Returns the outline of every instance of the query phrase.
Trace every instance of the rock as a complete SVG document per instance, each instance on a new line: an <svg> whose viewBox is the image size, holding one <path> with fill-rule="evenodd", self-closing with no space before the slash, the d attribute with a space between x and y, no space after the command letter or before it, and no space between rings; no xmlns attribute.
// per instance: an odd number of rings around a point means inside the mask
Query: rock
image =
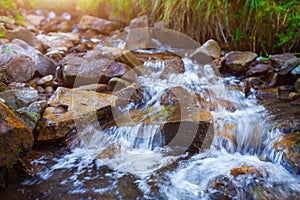
<svg viewBox="0 0 300 200"><path fill-rule="evenodd" d="M253 166L242 166L240 167L234 168L230 170L230 174L235 178L238 176L243 175L251 175L255 174L257 176L262 178L263 176L261 170L258 169Z"/></svg>
<svg viewBox="0 0 300 200"><path fill-rule="evenodd" d="M269 74L266 79L267 84L267 88L269 88L277 86L277 85L279 82L278 77L278 73L272 72L274 73Z"/></svg>
<svg viewBox="0 0 300 200"><path fill-rule="evenodd" d="M103 34L107 35L109 34L113 31L117 29L117 24L114 22L99 18L98 18L91 16L85 15L81 17L81 18L78 25L78 28L82 30L91 29L95 30Z"/></svg>
<svg viewBox="0 0 300 200"><path fill-rule="evenodd" d="M294 68L291 72L291 74L299 77L300 75L300 64Z"/></svg>
<svg viewBox="0 0 300 200"><path fill-rule="evenodd" d="M161 98L161 105L183 105L181 106L196 105L197 103L197 96L193 94L183 87L177 86L175 87L174 87L165 91Z"/></svg>
<svg viewBox="0 0 300 200"><path fill-rule="evenodd" d="M0 66L2 73L2 79L3 79L9 83L16 81L19 82L25 82L31 79L37 69L37 67L34 61L31 57L27 55L24 49L14 44L5 44L0 46Z"/></svg>
<svg viewBox="0 0 300 200"><path fill-rule="evenodd" d="M81 86L77 88L76 89L76 90L83 91L90 91L101 92L106 91L108 86L105 84L89 84L91 85L87 85Z"/></svg>
<svg viewBox="0 0 300 200"><path fill-rule="evenodd" d="M55 19L45 23L42 28L45 32L49 33L50 32L72 32L73 26L72 22L67 20L65 20L61 18L57 18Z"/></svg>
<svg viewBox="0 0 300 200"><path fill-rule="evenodd" d="M49 107L46 109L42 118L42 126L37 138L38 141L58 139L63 137L71 131L75 129L79 129L83 126L91 123L96 121L100 118L111 114L111 109L115 104L116 96L108 94L104 94L91 91L82 91L75 89L70 89L59 87L51 97L48 102Z"/></svg>
<svg viewBox="0 0 300 200"><path fill-rule="evenodd" d="M266 98L277 97L279 96L279 89L277 88L269 88L263 89L264 88L260 89L259 89L257 93L257 97L258 96Z"/></svg>
<svg viewBox="0 0 300 200"><path fill-rule="evenodd" d="M294 84L295 92L300 93L300 78L298 79L297 80Z"/></svg>
<svg viewBox="0 0 300 200"><path fill-rule="evenodd" d="M259 89L263 87L264 86L264 82L262 81L260 77L249 77L251 78L247 78L246 80L247 84L248 82L250 86L255 89Z"/></svg>
<svg viewBox="0 0 300 200"><path fill-rule="evenodd" d="M214 59L220 58L221 54L221 49L219 45L215 40L211 39L210 39L204 43L201 47L197 48L193 54L190 56L192 57L196 54L200 52L204 53L206 54Z"/></svg>
<svg viewBox="0 0 300 200"><path fill-rule="evenodd" d="M9 29L13 29L17 27L15 24L15 20L9 17L5 16L0 16L0 24L4 24L5 28Z"/></svg>
<svg viewBox="0 0 300 200"><path fill-rule="evenodd" d="M282 85L278 87L279 91L294 91L294 89L293 85Z"/></svg>
<svg viewBox="0 0 300 200"><path fill-rule="evenodd" d="M131 20L128 28L131 29L140 28L149 27L149 20L147 15L143 15L141 16L140 16Z"/></svg>
<svg viewBox="0 0 300 200"><path fill-rule="evenodd" d="M36 101L32 103L27 107L23 107L17 110L16 109L16 113L24 124L28 127L33 131L36 127L40 119L43 112L46 107L47 104L45 100L41 100L43 101Z"/></svg>
<svg viewBox="0 0 300 200"><path fill-rule="evenodd" d="M292 70L295 75L296 75L298 71L293 69L296 68L299 64L300 66L300 58L293 58L295 59L290 59L286 60L282 66L281 67L279 71L279 75L286 75L290 73Z"/></svg>
<svg viewBox="0 0 300 200"><path fill-rule="evenodd" d="M49 49L47 51L49 52L53 50L68 50L74 47L74 43L75 44L79 43L80 39L78 34L74 33L49 33L48 35L40 34L37 37L38 40L41 41L45 49Z"/></svg>
<svg viewBox="0 0 300 200"><path fill-rule="evenodd" d="M36 27L40 27L41 24L46 20L44 16L35 15L31 14L25 16L26 20L28 20L28 22Z"/></svg>
<svg viewBox="0 0 300 200"><path fill-rule="evenodd" d="M257 54L252 52L248 52L250 51L246 52L233 52L227 55L226 58L225 65L228 67L229 71L230 72L236 75L243 75L245 71L247 71L249 65L257 56Z"/></svg>
<svg viewBox="0 0 300 200"><path fill-rule="evenodd" d="M286 134L294 132L300 131L300 121L295 119L294 120L288 119L286 120L284 120L278 123L275 127L277 129L282 133Z"/></svg>
<svg viewBox="0 0 300 200"><path fill-rule="evenodd" d="M35 89L31 88L26 88L22 89L17 89L7 90L3 92L0 93L0 98L4 99L7 105L11 108L15 110L19 109L20 108L30 106L28 105L35 101L36 101L40 98L37 91Z"/></svg>
<svg viewBox="0 0 300 200"><path fill-rule="evenodd" d="M43 76L50 75L54 75L55 73L56 67L56 63L52 60L46 56L42 54L38 51L33 48L25 42L21 40L16 39L11 42L23 48L26 54L27 55L34 60L35 64L36 64L38 73Z"/></svg>
<svg viewBox="0 0 300 200"><path fill-rule="evenodd" d="M247 77L252 76L264 75L265 74L271 69L272 69L272 66L269 64L258 64L253 67L249 67L251 68L246 72L246 75Z"/></svg>
<svg viewBox="0 0 300 200"><path fill-rule="evenodd" d="M265 181L269 176L268 172L264 169L260 169L254 166L250 166L244 165L245 166L238 167L231 169L229 175L220 175L209 180L206 192L208 193L210 199L243 199L247 198L254 199L273 199L279 196L281 197L280 192L277 193L276 191L278 188L269 189ZM258 192L258 188L260 188Z"/></svg>
<svg viewBox="0 0 300 200"><path fill-rule="evenodd" d="M290 53L283 53L285 54L280 54L272 55L270 58L271 61L274 67L279 68L281 68L287 60L296 59L297 57Z"/></svg>
<svg viewBox="0 0 300 200"><path fill-rule="evenodd" d="M46 87L44 92L49 95L52 95L54 91L53 87L52 86L48 86Z"/></svg>
<svg viewBox="0 0 300 200"><path fill-rule="evenodd" d="M53 78L53 75L48 75L46 76L45 76L40 79L36 82L36 84L41 85L43 85L53 80L54 76Z"/></svg>
<svg viewBox="0 0 300 200"><path fill-rule="evenodd" d="M213 178L209 180L208 185L207 183L207 188L206 192L208 193L209 197L209 199L215 200L220 199L244 199L243 189L242 191L235 182L228 177L224 175L220 175L218 176Z"/></svg>
<svg viewBox="0 0 300 200"><path fill-rule="evenodd" d="M18 27L13 30L10 31L10 30L4 32L5 38L11 41L15 39L23 40L24 41L28 44L34 48L39 51L43 51L43 49L42 45L39 40L35 37L35 35L26 29L22 27Z"/></svg>
<svg viewBox="0 0 300 200"><path fill-rule="evenodd" d="M14 163L19 156L25 153L30 150L33 144L34 140L32 133L28 127L21 121L19 119L7 106L0 102L0 114L1 112L0 119L0 168L4 168Z"/></svg>
<svg viewBox="0 0 300 200"><path fill-rule="evenodd" d="M104 58L124 63L131 67L138 75L143 74L144 74L145 70L145 69L142 62L131 52L130 51L118 48L110 47L105 46L105 47L100 48L96 48L96 49L97 50L88 52L87 57L90 56L96 59Z"/></svg>
<svg viewBox="0 0 300 200"><path fill-rule="evenodd" d="M152 107L145 109L137 109L129 111L123 111L120 113L114 113L114 120L116 125L121 127L124 126L134 126L138 124L149 125L158 125L162 133L166 144L170 147L182 147L183 152L187 151L192 154L209 148L211 144L214 135L213 132L213 120L212 115L209 111L205 110L193 105L191 105L184 107L185 106L171 105L173 106L157 107Z"/></svg>
<svg viewBox="0 0 300 200"><path fill-rule="evenodd" d="M126 105L132 102L135 103L141 103L143 99L143 89L140 85L136 84L132 84L128 86L118 91L119 90L115 89L113 94L118 97L117 101L116 102L117 105Z"/></svg>
<svg viewBox="0 0 300 200"><path fill-rule="evenodd" d="M222 71L223 67L224 67L226 58L223 56L221 57L213 60L213 62L214 64L218 70Z"/></svg>
<svg viewBox="0 0 300 200"><path fill-rule="evenodd" d="M166 79L168 78L170 74L177 74L184 73L185 70L184 67L183 61L182 61L180 56L173 53L144 53L134 52L135 56L142 62L146 62L144 63L148 69L144 69L143 71L144 75L146 73L150 74L154 72L162 70L162 74L161 72L160 77L162 79ZM156 62L160 62L159 64L153 65L153 63L158 63Z"/></svg>
<svg viewBox="0 0 300 200"><path fill-rule="evenodd" d="M127 65L123 63L113 61L109 59L103 58L94 59L94 58L79 57L71 55L69 55L62 61L62 65L63 69L62 72L64 81L64 85L68 87L77 87L83 85L93 84L98 83L103 83L107 84L110 79L114 77L121 77L126 80L127 78L131 81L136 82L136 75L131 68Z"/></svg>
<svg viewBox="0 0 300 200"><path fill-rule="evenodd" d="M296 170L299 175L300 171L300 154L299 150L300 138L300 133L298 132L293 132L295 133L284 134L286 135L281 135L278 139L274 144L274 147L277 152L283 152L283 156L284 158L287 162L290 165Z"/></svg>
<svg viewBox="0 0 300 200"><path fill-rule="evenodd" d="M128 81L124 80L120 78L115 77L111 79L110 79L108 83L108 88L107 86L108 91L118 91L129 86L130 85L132 84Z"/></svg>
<svg viewBox="0 0 300 200"><path fill-rule="evenodd" d="M5 177L6 173L6 168L0 168L0 191L1 191L6 188L6 182L5 178L7 177Z"/></svg>

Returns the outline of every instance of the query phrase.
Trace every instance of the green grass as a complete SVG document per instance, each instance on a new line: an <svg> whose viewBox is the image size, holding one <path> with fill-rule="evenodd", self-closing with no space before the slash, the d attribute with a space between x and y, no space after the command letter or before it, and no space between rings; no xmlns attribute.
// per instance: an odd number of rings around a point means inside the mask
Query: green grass
<svg viewBox="0 0 300 200"><path fill-rule="evenodd" d="M163 21L167 27L184 33L202 43L211 38L216 40L220 43L222 48L230 50L234 49L255 51L259 54L265 55L283 52L300 52L300 0L198 0L97 0L70 0L65 2L69 6L60 6L60 10L66 8L75 9L83 14L85 13L108 18L119 21L125 26L132 19L138 16L146 14L149 16L151 24L157 21ZM0 13L12 13L16 18L21 17L16 10L16 5L13 0L0 0ZM30 5L43 4L48 0L17 0L20 1L29 2ZM58 5L62 5L61 1L57 0ZM56 6L55 2L50 4ZM55 9L50 6L50 9Z"/></svg>

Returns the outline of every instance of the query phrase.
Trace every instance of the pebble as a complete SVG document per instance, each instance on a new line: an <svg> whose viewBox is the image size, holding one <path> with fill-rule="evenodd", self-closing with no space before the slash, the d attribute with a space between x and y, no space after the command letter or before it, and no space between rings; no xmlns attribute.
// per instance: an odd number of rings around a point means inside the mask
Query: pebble
<svg viewBox="0 0 300 200"><path fill-rule="evenodd" d="M52 81L53 79L53 75L48 75L46 76L45 76L38 80L37 83L39 85L43 85L47 83L48 82Z"/></svg>
<svg viewBox="0 0 300 200"><path fill-rule="evenodd" d="M52 86L47 86L45 89L45 93L48 94L53 94L54 90Z"/></svg>

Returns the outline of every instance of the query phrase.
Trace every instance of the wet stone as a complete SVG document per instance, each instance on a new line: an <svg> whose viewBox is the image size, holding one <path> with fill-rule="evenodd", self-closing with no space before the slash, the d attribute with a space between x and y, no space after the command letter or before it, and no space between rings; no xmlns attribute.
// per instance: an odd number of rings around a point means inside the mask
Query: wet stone
<svg viewBox="0 0 300 200"><path fill-rule="evenodd" d="M279 68L281 68L287 60L293 59L297 58L297 57L290 53L286 53L284 54L280 54L272 55L270 58L271 61L274 66L274 67Z"/></svg>
<svg viewBox="0 0 300 200"><path fill-rule="evenodd" d="M300 66L300 58L293 58L295 59L290 59L286 61L285 62L281 67L279 73L279 75L286 75L290 73L292 71L296 76L297 74L297 70L299 69L295 70L295 69L299 64Z"/></svg>
<svg viewBox="0 0 300 200"><path fill-rule="evenodd" d="M21 154L26 152L30 150L32 146L34 141L33 136L31 130L12 112L4 103L0 102L0 145L0 168L9 166L12 162L16 161Z"/></svg>
<svg viewBox="0 0 300 200"><path fill-rule="evenodd" d="M225 65L228 67L229 71L235 75L243 75L246 70L248 69L249 65L252 61L254 61L257 56L257 54L253 52L233 52L229 54L226 57Z"/></svg>
<svg viewBox="0 0 300 200"><path fill-rule="evenodd" d="M55 92L50 98L48 102L49 107L47 107L44 113L42 120L42 127L38 135L37 140L41 141L48 140L52 140L61 138L65 136L70 132L75 129L79 129L86 125L96 121L100 118L111 114L111 107L115 105L116 96L108 94L104 94L96 92L90 91L82 91L75 89L70 89L59 87Z"/></svg>
<svg viewBox="0 0 300 200"><path fill-rule="evenodd" d="M286 135L281 135L278 140L274 143L274 147L277 152L283 152L283 154L284 158L291 167L299 174L300 172L300 132L293 132L295 133L284 134Z"/></svg>
<svg viewBox="0 0 300 200"><path fill-rule="evenodd" d="M257 93L257 97L258 96L266 98L277 97L279 96L279 89L277 88L265 88L267 89L261 88L263 89L259 89Z"/></svg>
<svg viewBox="0 0 300 200"><path fill-rule="evenodd" d="M267 73L272 67L271 65L265 64L259 64L255 65L256 66L250 68L246 73L246 76L255 76Z"/></svg>
<svg viewBox="0 0 300 200"><path fill-rule="evenodd" d="M81 18L78 25L78 28L82 30L91 29L95 30L103 34L109 34L113 31L117 29L117 25L115 22L91 16L85 15L81 17Z"/></svg>
<svg viewBox="0 0 300 200"><path fill-rule="evenodd" d="M16 110L20 108L28 106L31 103L38 100L40 98L37 91L35 89L31 88L26 88L22 89L19 89L7 90L3 92L0 93L0 98L4 99L7 105L11 108Z"/></svg>

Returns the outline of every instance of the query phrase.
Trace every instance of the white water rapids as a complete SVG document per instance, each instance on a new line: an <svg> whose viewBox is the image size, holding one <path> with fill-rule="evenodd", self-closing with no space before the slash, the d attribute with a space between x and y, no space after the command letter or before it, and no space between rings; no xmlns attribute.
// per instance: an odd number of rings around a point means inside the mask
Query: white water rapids
<svg viewBox="0 0 300 200"><path fill-rule="evenodd" d="M235 182L237 189L235 198L242 198L246 199L259 198L258 192L251 197L243 196L248 187L256 191L261 184L274 197L284 199L294 197L300 193L300 181L299 176L292 174L280 165L281 156L276 154L269 144L280 132L273 128L274 124L269 121L270 115L266 109L257 103L254 94L247 97L240 90L229 90L227 85L243 85L239 81L233 78L221 78L216 75L210 65L200 66L194 63L189 58L183 58L185 72L181 74L172 74L166 79L160 79L160 74L165 66L163 62L147 63L144 64L154 73L138 77L138 82L145 87L147 98L143 106L159 106L161 97L165 90L179 85L194 94L198 94L207 101L218 106L212 112L214 120L214 138L211 148L190 158L184 154L180 156L172 156L167 153L177 150L167 147L163 147L164 140L159 133L159 127L155 125L138 125L134 127L113 127L104 131L99 130L96 125L91 124L78 134L69 151L50 155L39 158L35 162L44 166L38 176L23 182L24 186L29 188L40 187L43 197L53 199L162 199L210 199L216 191L208 186L215 179L220 176L227 177L232 168L239 167L243 165L252 166L262 171L262 176L251 182L255 177L248 177L248 186L246 180L239 180ZM223 102L228 102L236 109L228 109ZM110 149L111 155L107 156L107 149ZM137 137L147 139L136 141ZM106 156L100 156L103 152Z"/></svg>

